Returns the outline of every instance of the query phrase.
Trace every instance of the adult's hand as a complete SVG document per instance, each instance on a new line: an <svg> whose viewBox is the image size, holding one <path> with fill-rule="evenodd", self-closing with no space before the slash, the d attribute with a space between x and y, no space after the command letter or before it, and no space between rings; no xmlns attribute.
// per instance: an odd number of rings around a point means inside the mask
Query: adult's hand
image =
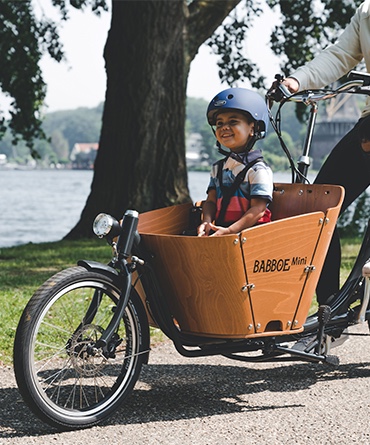
<svg viewBox="0 0 370 445"><path fill-rule="evenodd" d="M295 93L299 91L299 83L295 78L289 77L285 79L284 79L282 83L285 87L286 86L291 93Z"/></svg>

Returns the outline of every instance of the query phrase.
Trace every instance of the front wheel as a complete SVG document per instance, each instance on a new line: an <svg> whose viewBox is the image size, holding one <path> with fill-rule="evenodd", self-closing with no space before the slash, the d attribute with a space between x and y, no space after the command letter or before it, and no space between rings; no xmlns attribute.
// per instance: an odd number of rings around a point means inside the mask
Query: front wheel
<svg viewBox="0 0 370 445"><path fill-rule="evenodd" d="M25 401L34 413L42 420L59 429L74 429L88 427L98 423L110 416L122 403L131 392L138 378L149 348L149 331L147 318L141 300L133 289L119 328L106 348L95 348L96 343L111 319L120 296L120 291L113 278L89 271L81 267L74 267L58 273L45 282L33 296L24 311L17 329L14 347L14 370L19 389Z"/></svg>

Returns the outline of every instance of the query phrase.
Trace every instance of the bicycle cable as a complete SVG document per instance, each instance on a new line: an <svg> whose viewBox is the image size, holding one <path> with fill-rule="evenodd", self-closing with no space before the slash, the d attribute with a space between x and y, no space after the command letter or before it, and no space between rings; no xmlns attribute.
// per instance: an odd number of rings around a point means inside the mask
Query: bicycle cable
<svg viewBox="0 0 370 445"><path fill-rule="evenodd" d="M295 165L293 158L281 135L281 109L285 101L280 102L276 115L275 120L272 114L270 109L268 107L268 113L270 122L279 140L282 149L287 157L290 167L292 175L292 183L296 182L295 181L295 174L300 177L308 183L310 183L307 177L300 172Z"/></svg>

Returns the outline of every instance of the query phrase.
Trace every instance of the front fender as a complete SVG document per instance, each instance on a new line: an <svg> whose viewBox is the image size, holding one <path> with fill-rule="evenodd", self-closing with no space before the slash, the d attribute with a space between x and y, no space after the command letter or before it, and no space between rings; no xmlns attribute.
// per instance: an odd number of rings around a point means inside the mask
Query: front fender
<svg viewBox="0 0 370 445"><path fill-rule="evenodd" d="M78 266L84 267L86 270L94 272L104 274L102 275L108 276L116 280L120 280L120 276L117 270L108 265L100 263L95 261L85 260L80 260L77 262Z"/></svg>

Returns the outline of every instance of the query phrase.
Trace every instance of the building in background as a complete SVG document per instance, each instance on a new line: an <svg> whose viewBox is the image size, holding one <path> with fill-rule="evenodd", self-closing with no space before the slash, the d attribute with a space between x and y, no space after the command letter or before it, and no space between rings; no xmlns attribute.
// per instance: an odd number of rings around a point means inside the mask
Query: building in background
<svg viewBox="0 0 370 445"><path fill-rule="evenodd" d="M72 169L93 169L94 163L99 145L98 143L75 143L72 150L70 154L70 159L72 163Z"/></svg>
<svg viewBox="0 0 370 445"><path fill-rule="evenodd" d="M312 168L318 170L328 155L335 146L346 133L351 130L360 117L361 113L359 106L354 95L346 94L348 95L339 95L329 101L325 109L325 113L317 123L315 129L312 142L312 149L310 155L312 159Z"/></svg>

